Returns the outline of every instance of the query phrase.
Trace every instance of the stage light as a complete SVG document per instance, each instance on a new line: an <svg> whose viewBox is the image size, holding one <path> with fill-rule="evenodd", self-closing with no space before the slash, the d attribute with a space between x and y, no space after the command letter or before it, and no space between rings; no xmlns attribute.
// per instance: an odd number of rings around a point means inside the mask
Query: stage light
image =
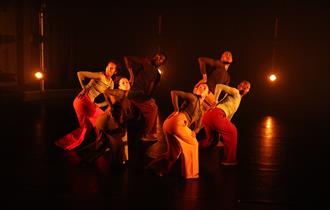
<svg viewBox="0 0 330 210"><path fill-rule="evenodd" d="M274 74L272 74L268 77L271 82L273 82L277 80L277 76Z"/></svg>
<svg viewBox="0 0 330 210"><path fill-rule="evenodd" d="M43 73L38 71L38 73L37 71L34 75L36 79L40 80L44 78L44 74Z"/></svg>
<svg viewBox="0 0 330 210"><path fill-rule="evenodd" d="M158 70L159 74L162 74L162 72L160 68L156 69Z"/></svg>
<svg viewBox="0 0 330 210"><path fill-rule="evenodd" d="M39 71L38 71L34 73L34 77L39 81L40 81L40 87L41 91L45 91L45 72Z"/></svg>

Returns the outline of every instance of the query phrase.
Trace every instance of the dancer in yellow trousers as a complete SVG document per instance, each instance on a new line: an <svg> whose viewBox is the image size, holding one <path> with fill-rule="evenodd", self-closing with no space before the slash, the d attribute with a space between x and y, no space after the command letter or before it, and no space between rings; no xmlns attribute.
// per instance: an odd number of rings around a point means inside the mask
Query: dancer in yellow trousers
<svg viewBox="0 0 330 210"><path fill-rule="evenodd" d="M187 179L198 178L199 176L198 143L196 137L196 133L199 131L201 123L201 118L203 113L202 104L209 91L208 86L204 83L200 83L195 88L193 93L184 92L175 90L171 91L171 95L174 111L164 122L163 129L167 145L167 150L165 154L151 162L147 167L147 168L152 170L161 175L170 171L173 165L180 156L182 161L181 163L182 167L181 172L183 177ZM180 108L178 104L178 97L182 98L184 101Z"/></svg>

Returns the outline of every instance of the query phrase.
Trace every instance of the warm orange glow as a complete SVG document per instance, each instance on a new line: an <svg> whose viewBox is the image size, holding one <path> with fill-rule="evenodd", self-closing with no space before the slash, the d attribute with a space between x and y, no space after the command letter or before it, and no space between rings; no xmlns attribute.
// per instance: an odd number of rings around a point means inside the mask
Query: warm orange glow
<svg viewBox="0 0 330 210"><path fill-rule="evenodd" d="M44 78L44 74L41 72L37 72L33 75L39 80Z"/></svg>
<svg viewBox="0 0 330 210"><path fill-rule="evenodd" d="M262 128L261 133L263 137L262 146L265 153L262 157L263 162L267 162L270 160L267 160L268 155L273 153L274 146L275 142L274 143L276 136L276 128L274 125L274 121L273 117L269 116L267 116L263 119L262 124Z"/></svg>
<svg viewBox="0 0 330 210"><path fill-rule="evenodd" d="M160 74L162 74L162 72L160 68L158 68L159 75Z"/></svg>
<svg viewBox="0 0 330 210"><path fill-rule="evenodd" d="M268 117L265 117L262 123L263 123L262 127L263 127L262 131L263 137L264 135L266 141L274 137L275 136L274 125L274 119L270 116L266 116Z"/></svg>
<svg viewBox="0 0 330 210"><path fill-rule="evenodd" d="M266 116L260 120L257 126L257 131L256 131L260 138L259 139L259 145L258 145L260 152L260 158L259 156L260 164L260 169L263 170L270 170L274 169L274 165L279 154L277 150L280 138L280 129L277 119L272 116Z"/></svg>
<svg viewBox="0 0 330 210"><path fill-rule="evenodd" d="M273 82L277 79L277 78L275 74L271 74L269 77L269 80Z"/></svg>

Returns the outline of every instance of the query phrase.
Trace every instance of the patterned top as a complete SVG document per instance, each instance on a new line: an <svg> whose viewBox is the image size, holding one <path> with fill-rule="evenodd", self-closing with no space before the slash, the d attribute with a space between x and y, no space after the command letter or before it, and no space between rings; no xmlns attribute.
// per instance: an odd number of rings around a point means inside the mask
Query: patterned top
<svg viewBox="0 0 330 210"><path fill-rule="evenodd" d="M101 79L91 79L89 83L87 84L86 88L88 91L88 95L92 102L93 101L94 103L95 98L102 93L108 88L114 89L114 83L112 79L111 78L107 79L107 77L103 74L102 73Z"/></svg>

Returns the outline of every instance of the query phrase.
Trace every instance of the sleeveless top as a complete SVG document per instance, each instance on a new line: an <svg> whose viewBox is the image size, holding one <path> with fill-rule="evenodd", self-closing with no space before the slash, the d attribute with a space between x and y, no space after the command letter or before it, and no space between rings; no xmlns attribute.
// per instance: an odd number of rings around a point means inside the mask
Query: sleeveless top
<svg viewBox="0 0 330 210"><path fill-rule="evenodd" d="M93 79L87 84L86 88L88 91L88 95L92 102L94 102L95 98L102 93L108 88L114 89L114 83L112 79L107 79L107 77L103 74L101 78L102 79Z"/></svg>
<svg viewBox="0 0 330 210"><path fill-rule="evenodd" d="M199 98L197 95L193 94L195 96L194 99L194 100L187 102L189 101L185 101L181 106L179 110L182 113L186 116L189 122L188 125L188 127L193 123L196 121L198 121L202 115L203 112L201 106L199 102ZM193 93L188 93L191 94Z"/></svg>

